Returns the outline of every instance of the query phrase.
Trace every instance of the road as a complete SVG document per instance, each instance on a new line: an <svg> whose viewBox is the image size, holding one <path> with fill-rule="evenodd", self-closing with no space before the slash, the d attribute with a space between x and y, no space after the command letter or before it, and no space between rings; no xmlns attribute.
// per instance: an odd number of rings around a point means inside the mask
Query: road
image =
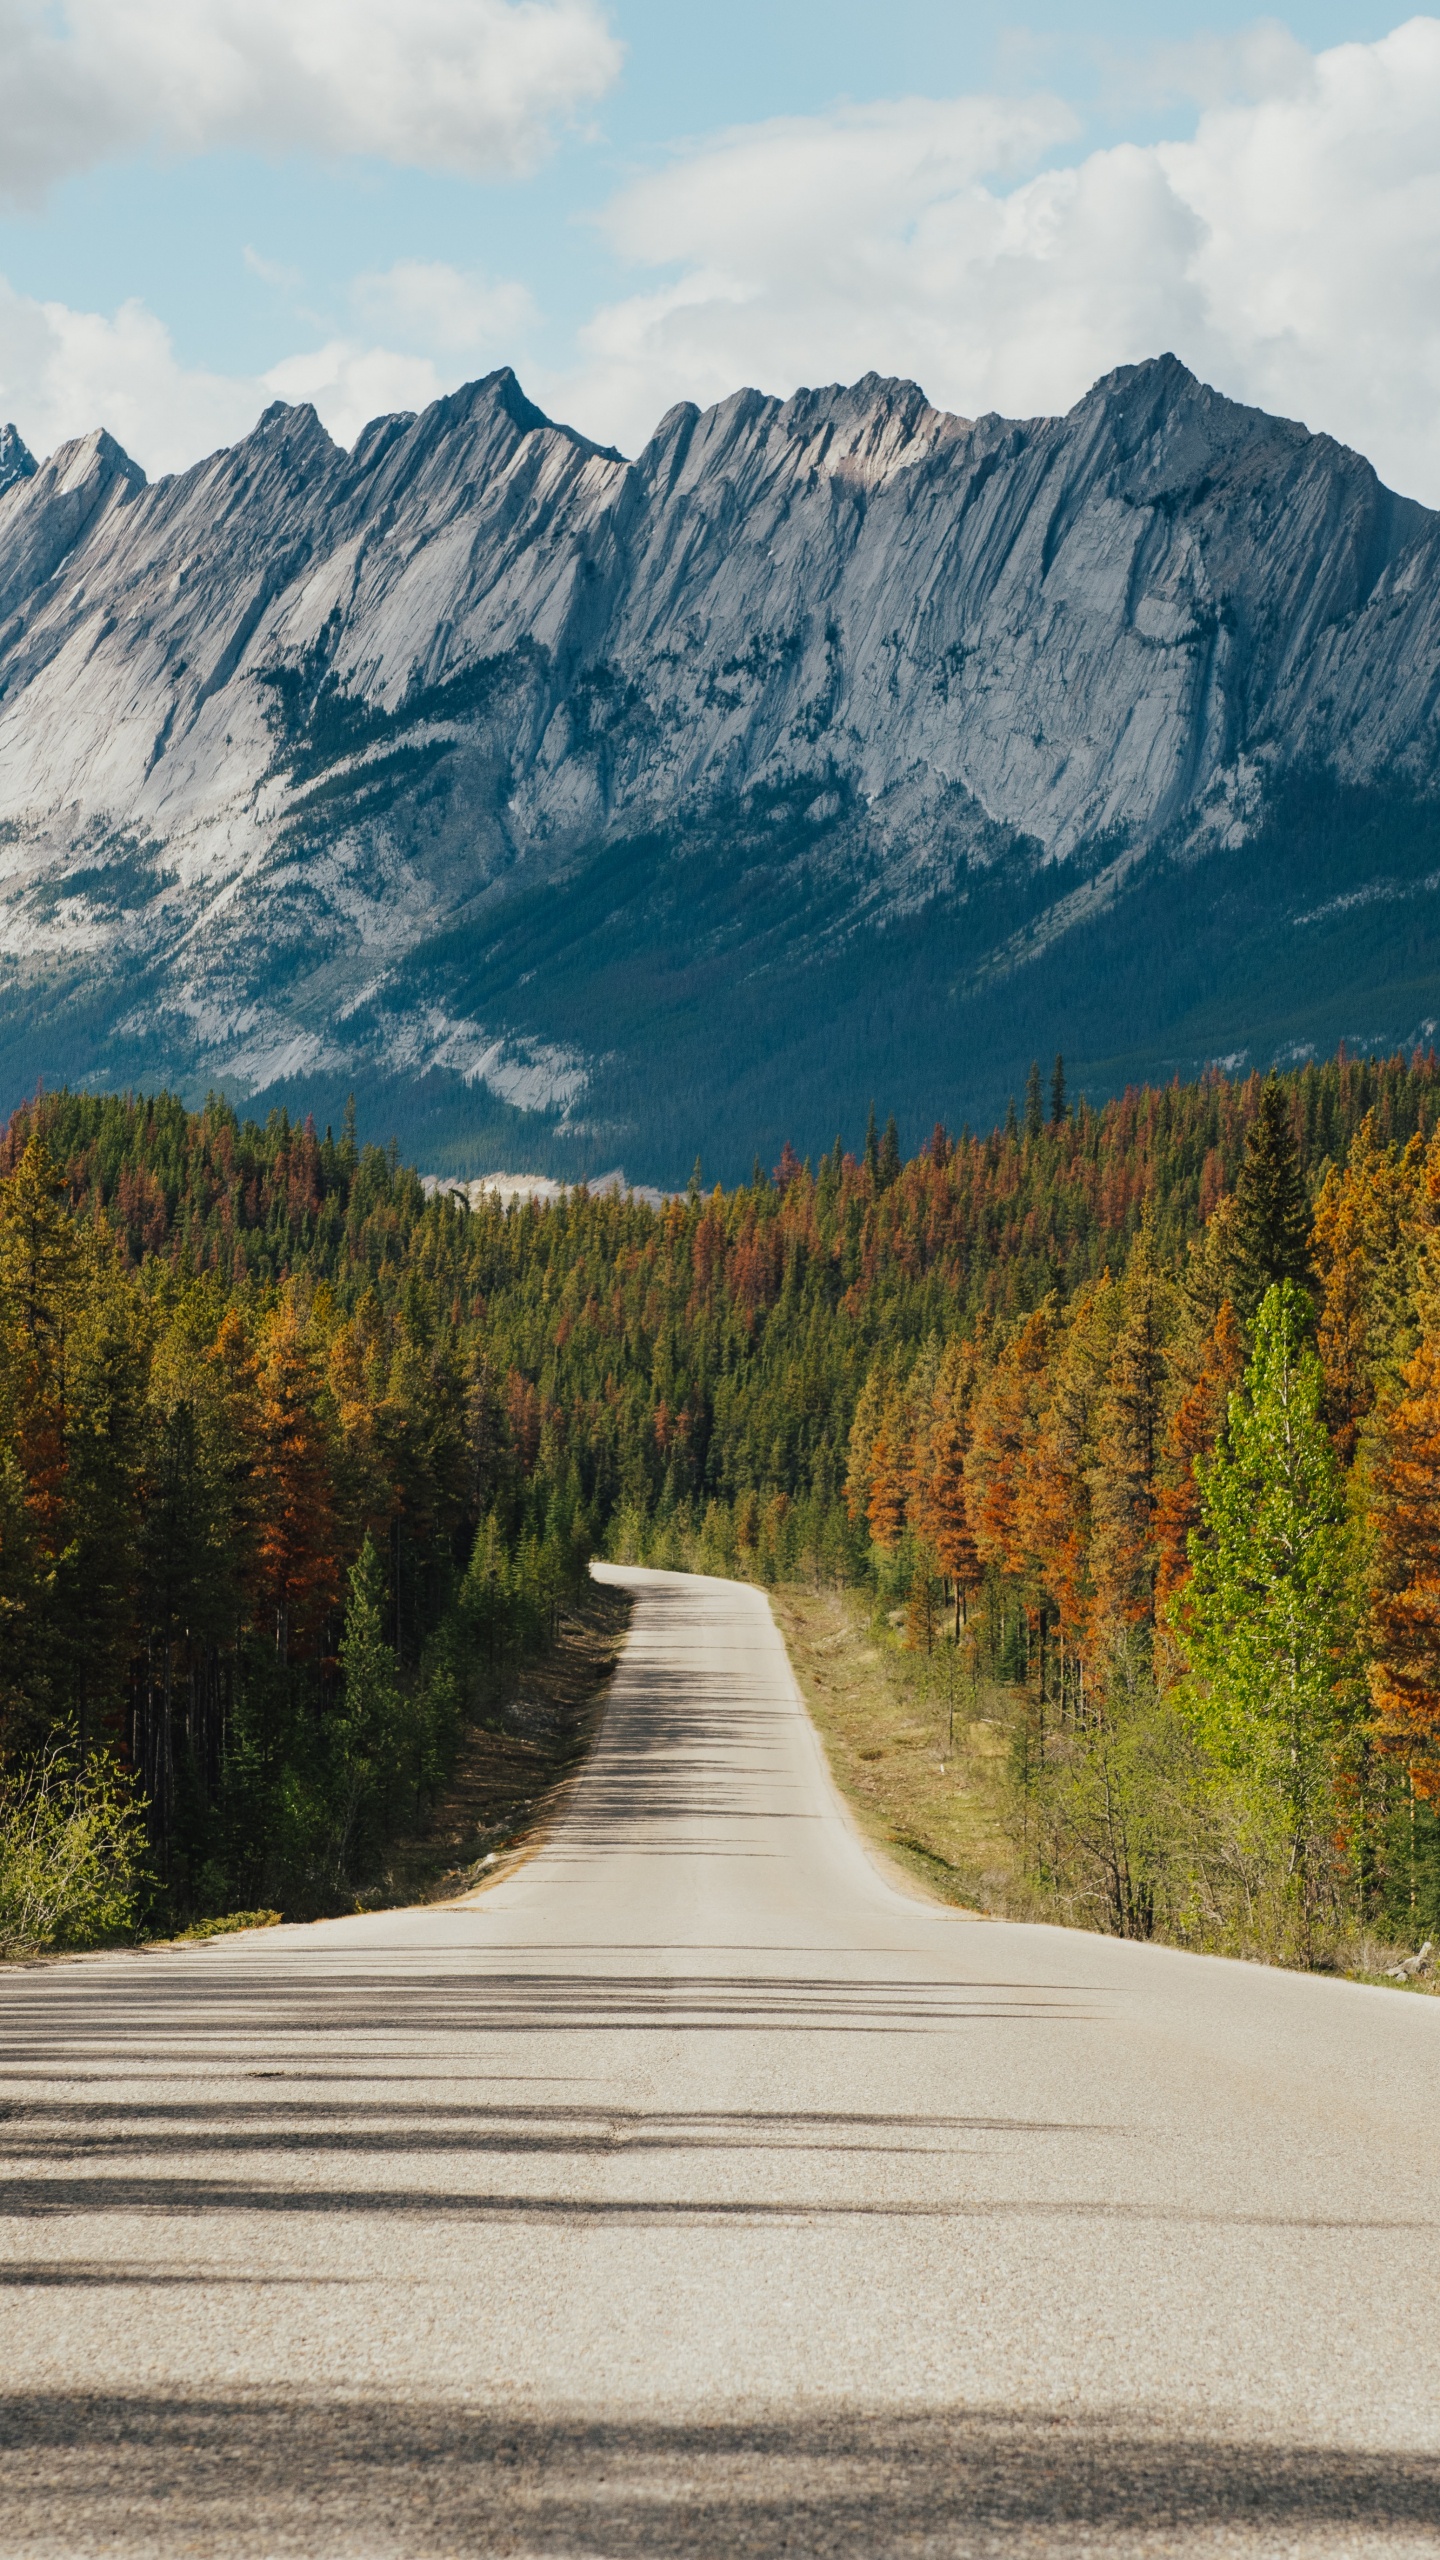
<svg viewBox="0 0 1440 2560"><path fill-rule="evenodd" d="M474 1902L273 1931L168 1953L102 1957L4 1974L5 2283L1 2287L0 2554L363 2555L841 2555L1440 2552L1440 2002L943 1911L880 1876L840 1810L762 1594L720 1582L627 1571L636 1613L599 1744L547 1846Z"/></svg>

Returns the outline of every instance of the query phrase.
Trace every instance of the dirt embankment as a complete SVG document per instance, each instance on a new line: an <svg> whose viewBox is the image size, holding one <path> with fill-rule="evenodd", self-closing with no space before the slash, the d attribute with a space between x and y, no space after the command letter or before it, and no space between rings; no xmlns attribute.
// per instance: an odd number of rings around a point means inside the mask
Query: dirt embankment
<svg viewBox="0 0 1440 2560"><path fill-rule="evenodd" d="M520 1671L511 1695L465 1732L451 1779L420 1833L396 1845L378 1901L391 1904L451 1899L484 1882L525 1852L545 1825L557 1795L585 1757L603 1709L605 1694L630 1618L629 1596L610 1586L593 1584L562 1612L558 1643L546 1656Z"/></svg>

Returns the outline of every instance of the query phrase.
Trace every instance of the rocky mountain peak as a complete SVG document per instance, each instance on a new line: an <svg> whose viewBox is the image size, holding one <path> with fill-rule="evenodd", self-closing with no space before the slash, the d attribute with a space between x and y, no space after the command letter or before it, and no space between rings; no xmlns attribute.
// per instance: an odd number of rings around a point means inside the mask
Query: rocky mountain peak
<svg viewBox="0 0 1440 2560"><path fill-rule="evenodd" d="M37 467L35 460L13 423L0 426L0 494L13 483L34 477Z"/></svg>
<svg viewBox="0 0 1440 2560"><path fill-rule="evenodd" d="M546 416L503 367L422 410L374 420L344 453L308 404L274 403L240 443L154 485L103 432L33 464L15 438L0 489L0 944L39 987L86 950L113 993L112 1019L84 1073L140 1073L144 1060L251 1091L305 1073L428 1070L540 1108L574 1108L625 1040L589 998L593 957L557 992L568 914L581 940L619 936L615 1002L634 1006L659 938L677 971L703 943L718 974L702 1009L715 1028L784 951L806 967L923 914L965 918L988 969L1011 969L1018 914L1049 917L1036 949L1067 932L1156 852L1197 856L1247 837L1287 772L1440 796L1440 519L1385 490L1361 456L1222 396L1169 355L1109 374L1064 418L970 420L935 407L916 382L888 377L672 408L634 463ZM143 1015L127 996L136 967L149 974Z"/></svg>

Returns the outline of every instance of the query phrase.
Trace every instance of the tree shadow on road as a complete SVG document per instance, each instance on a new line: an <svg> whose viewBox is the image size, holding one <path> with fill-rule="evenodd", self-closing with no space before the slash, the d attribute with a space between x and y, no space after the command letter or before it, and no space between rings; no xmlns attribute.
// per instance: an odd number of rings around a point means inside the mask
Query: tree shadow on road
<svg viewBox="0 0 1440 2560"><path fill-rule="evenodd" d="M1042 2411L806 2412L750 2423L537 2423L465 2406L368 2400L293 2402L37 2394L11 2399L0 2414L0 2532L7 2548L128 2555L414 2555L503 2552L549 2560L659 2553L671 2559L901 2560L901 2555L1150 2554L1372 2552L1433 2554L1440 2546L1440 2458L1399 2452L1333 2451L1171 2430L1136 2411L1089 2419Z"/></svg>

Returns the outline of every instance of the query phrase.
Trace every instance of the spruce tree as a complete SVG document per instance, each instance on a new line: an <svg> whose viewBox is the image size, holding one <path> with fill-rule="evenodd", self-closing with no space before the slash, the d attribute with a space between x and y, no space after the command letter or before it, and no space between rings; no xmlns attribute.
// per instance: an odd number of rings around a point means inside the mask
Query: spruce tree
<svg viewBox="0 0 1440 2560"><path fill-rule="evenodd" d="M868 1112L864 1157L865 1167L873 1186L878 1190L880 1183L880 1144L874 1104L872 1100Z"/></svg>
<svg viewBox="0 0 1440 2560"><path fill-rule="evenodd" d="M891 1115L887 1120L879 1156L879 1180L882 1187L887 1188L897 1179L901 1169L901 1159L896 1119Z"/></svg>
<svg viewBox="0 0 1440 2560"><path fill-rule="evenodd" d="M1262 1091L1259 1108L1247 1137L1245 1155L1236 1183L1234 1240L1237 1303L1243 1316L1252 1318L1271 1287L1288 1281L1303 1290L1311 1276L1311 1213L1291 1128L1287 1096L1273 1075Z"/></svg>
<svg viewBox="0 0 1440 2560"><path fill-rule="evenodd" d="M344 1686L342 1711L330 1720L332 1817L335 1826L332 1853L337 1877L345 1878L356 1850L383 1825L384 1793L394 1777L398 1765L402 1706L394 1656L384 1636L385 1574L373 1537L368 1532L349 1576L349 1596L339 1654Z"/></svg>
<svg viewBox="0 0 1440 2560"><path fill-rule="evenodd" d="M1043 1106L1042 1083L1038 1060L1032 1060L1026 1086L1024 1127L1027 1139L1038 1139L1043 1127Z"/></svg>
<svg viewBox="0 0 1440 2560"><path fill-rule="evenodd" d="M1068 1108L1063 1055L1057 1051L1051 1078L1051 1124L1058 1132L1068 1117Z"/></svg>
<svg viewBox="0 0 1440 2560"><path fill-rule="evenodd" d="M1435 1801L1440 1795L1440 1468L1440 1308L1429 1291L1422 1303L1422 1338L1395 1388L1383 1398L1370 1433L1368 1476L1373 1530L1370 1688L1378 1720L1377 1740L1408 1769L1416 1795Z"/></svg>

